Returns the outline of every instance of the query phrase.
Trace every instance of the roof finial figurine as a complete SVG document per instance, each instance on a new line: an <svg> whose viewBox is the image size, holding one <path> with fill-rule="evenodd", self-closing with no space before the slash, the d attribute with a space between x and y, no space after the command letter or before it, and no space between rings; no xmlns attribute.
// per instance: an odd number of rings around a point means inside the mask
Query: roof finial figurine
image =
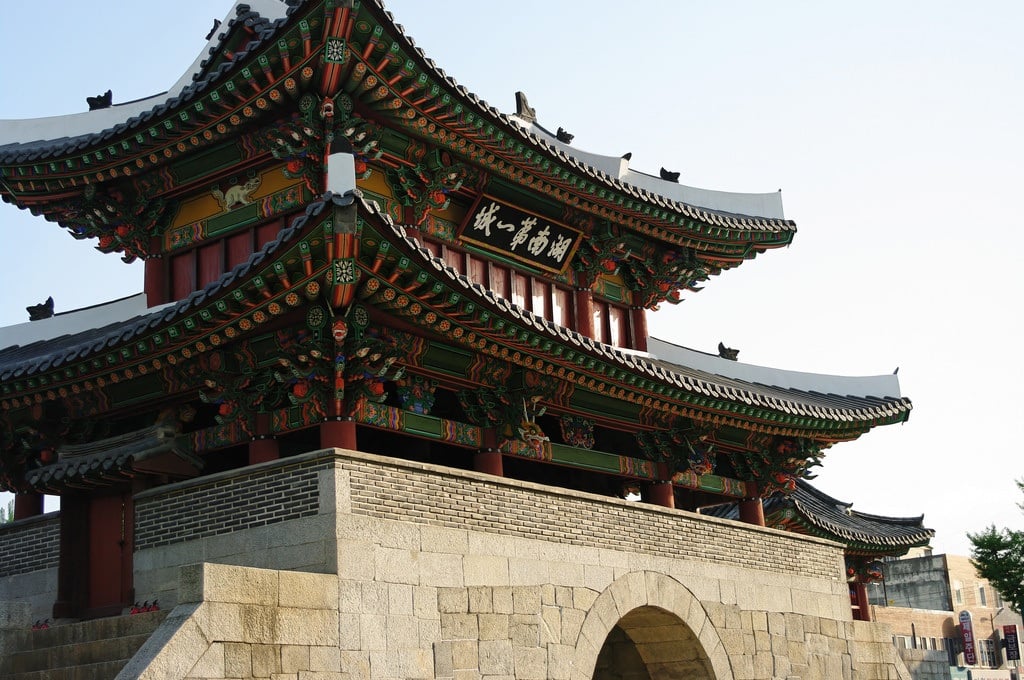
<svg viewBox="0 0 1024 680"><path fill-rule="evenodd" d="M630 161L632 156L632 152L628 152L624 154L621 157L623 160Z"/></svg>
<svg viewBox="0 0 1024 680"><path fill-rule="evenodd" d="M105 93L94 97L87 97L86 100L90 111L95 110L109 108L112 104L112 92L109 88Z"/></svg>
<svg viewBox="0 0 1024 680"><path fill-rule="evenodd" d="M679 182L680 172L671 172L662 167L660 170L660 178L666 181L678 183Z"/></svg>
<svg viewBox="0 0 1024 680"><path fill-rule="evenodd" d="M213 25L209 32L206 34L205 38L208 42L212 38L221 24L220 20L215 18Z"/></svg>
<svg viewBox="0 0 1024 680"><path fill-rule="evenodd" d="M561 142L566 144L570 144L573 140L574 136L561 127L558 127L556 134L556 138Z"/></svg>
<svg viewBox="0 0 1024 680"><path fill-rule="evenodd" d="M526 95L520 91L515 92L516 102L516 116L528 122L535 123L537 120L536 112L533 108L529 106Z"/></svg>
<svg viewBox="0 0 1024 680"><path fill-rule="evenodd" d="M39 304L26 307L26 311L29 313L30 321L40 320L52 317L54 314L54 302L52 296L49 296L45 302Z"/></svg>
<svg viewBox="0 0 1024 680"><path fill-rule="evenodd" d="M738 359L739 350L727 347L721 342L718 343L718 353L721 358L733 361L737 361Z"/></svg>

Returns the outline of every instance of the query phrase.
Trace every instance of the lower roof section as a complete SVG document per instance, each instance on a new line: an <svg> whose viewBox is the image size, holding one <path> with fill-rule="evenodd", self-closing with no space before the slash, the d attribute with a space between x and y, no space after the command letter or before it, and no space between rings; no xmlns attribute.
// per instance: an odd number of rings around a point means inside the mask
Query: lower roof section
<svg viewBox="0 0 1024 680"><path fill-rule="evenodd" d="M142 296L133 296L110 304L5 329L0 349L0 380L5 394L22 401L48 384L78 379L70 367L104 354L106 363L96 368L117 371L121 349L139 348L147 354L171 351L182 343L194 343L196 352L205 352L202 324L185 324L187 316L206 313L216 318L227 312L212 308L231 288L253 279L283 255L278 251L294 240L308 218L323 211L328 204L355 204L367 230L379 231L379 240L364 232L359 261L365 270L360 297L370 303L391 307L387 293L405 293L404 299L418 298L422 308L434 308L434 315L414 314L407 320L426 332L459 338L476 337L475 351L525 353L553 367L553 374L637 404L654 402L692 418L761 432L838 441L853 439L873 427L907 420L911 401L900 396L895 376L847 378L783 371L741 364L654 340L649 354L612 347L543 319L467 279L422 248L373 203L362 200L354 193L341 197L330 193L308 205L307 212L251 258L202 290L162 309L145 309ZM451 335L446 329L462 327L461 335ZM405 317L410 308L392 310Z"/></svg>
<svg viewBox="0 0 1024 680"><path fill-rule="evenodd" d="M923 526L923 516L911 517L893 517L863 513L853 510L852 503L840 501L815 488L805 480L797 480L795 491L789 496L777 494L763 501L766 525L836 541L847 545L849 553L899 556L905 554L910 548L927 546L935 531ZM732 519L739 518L739 506L733 503L701 509L702 514Z"/></svg>

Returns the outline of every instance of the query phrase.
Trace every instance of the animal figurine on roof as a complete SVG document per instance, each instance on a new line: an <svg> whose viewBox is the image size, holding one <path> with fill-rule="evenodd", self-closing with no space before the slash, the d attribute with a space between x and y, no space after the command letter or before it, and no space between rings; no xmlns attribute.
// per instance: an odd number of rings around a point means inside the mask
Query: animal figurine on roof
<svg viewBox="0 0 1024 680"><path fill-rule="evenodd" d="M733 361L737 361L738 359L739 350L737 349L727 347L721 342L719 342L718 351L719 356L725 359Z"/></svg>
<svg viewBox="0 0 1024 680"><path fill-rule="evenodd" d="M536 122L537 119L536 110L529 106L525 93L518 91L515 93L516 103L516 116L528 122Z"/></svg>
<svg viewBox="0 0 1024 680"><path fill-rule="evenodd" d="M674 172L668 171L663 166L660 170L660 175L661 179L667 181L677 183L679 182L680 172Z"/></svg>
<svg viewBox="0 0 1024 680"><path fill-rule="evenodd" d="M29 313L30 321L40 320L50 318L54 315L54 302L52 296L44 302L39 304L26 307L26 311Z"/></svg>
<svg viewBox="0 0 1024 680"><path fill-rule="evenodd" d="M565 130L561 127L558 127L556 135L557 140L566 144L570 144L575 136Z"/></svg>
<svg viewBox="0 0 1024 680"><path fill-rule="evenodd" d="M112 104L112 92L109 88L105 93L94 97L87 97L86 100L90 111L95 110L109 108Z"/></svg>
<svg viewBox="0 0 1024 680"><path fill-rule="evenodd" d="M205 40L209 41L214 35L221 24L220 20L215 18L213 25L209 32L205 35Z"/></svg>

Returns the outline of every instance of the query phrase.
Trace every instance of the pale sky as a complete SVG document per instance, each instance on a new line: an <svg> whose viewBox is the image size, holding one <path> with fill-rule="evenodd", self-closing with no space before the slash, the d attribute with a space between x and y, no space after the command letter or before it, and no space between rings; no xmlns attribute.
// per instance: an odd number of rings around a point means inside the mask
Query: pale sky
<svg viewBox="0 0 1024 680"><path fill-rule="evenodd" d="M844 375L899 374L903 394L915 402L909 423L874 430L857 441L830 448L815 485L865 513L924 517L938 552L968 554L966 533L990 525L1024 527L1013 479L1024 477L1019 430L1024 410L1020 298L1024 292L1011 236L1021 228L1020 202L1024 148L1024 4L1016 2L641 2L521 0L517 2L394 0L386 5L421 47L447 74L503 112L514 112L514 91L525 91L543 126L569 130L578 149L616 155L632 151L632 168L656 174L660 166L680 172L682 184L727 191L760 192L782 189L786 214L799 228L791 248L773 251L709 281L705 290L649 317L652 335L711 353L720 341L740 349L740 361L781 368ZM223 18L232 3L215 0L61 2L4 3L0 32L6 53L0 68L0 120L84 112L86 98L112 88L115 104L162 92L190 65L215 17ZM3 204L0 215L0 327L28 320L24 307L53 296L59 312L142 291L142 265L125 266L116 255L102 255L55 225Z"/></svg>

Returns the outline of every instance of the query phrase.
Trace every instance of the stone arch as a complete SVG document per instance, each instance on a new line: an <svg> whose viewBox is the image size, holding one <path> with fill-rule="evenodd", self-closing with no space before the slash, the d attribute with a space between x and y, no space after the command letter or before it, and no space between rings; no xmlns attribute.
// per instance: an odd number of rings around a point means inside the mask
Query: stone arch
<svg viewBox="0 0 1024 680"><path fill-rule="evenodd" d="M659 572L646 571L629 573L617 579L598 596L585 617L576 644L571 676L573 680L592 680L599 656L606 643L631 641L644 662L652 680L662 677L674 677L669 668L674 663L671 656L659 655L656 650L676 649L692 660L696 659L705 670L708 680L734 680L731 664L721 639L703 607L690 590L673 578ZM643 629L658 629L657 636L642 636ZM653 642L654 637L660 638L654 645L636 644L636 640Z"/></svg>

